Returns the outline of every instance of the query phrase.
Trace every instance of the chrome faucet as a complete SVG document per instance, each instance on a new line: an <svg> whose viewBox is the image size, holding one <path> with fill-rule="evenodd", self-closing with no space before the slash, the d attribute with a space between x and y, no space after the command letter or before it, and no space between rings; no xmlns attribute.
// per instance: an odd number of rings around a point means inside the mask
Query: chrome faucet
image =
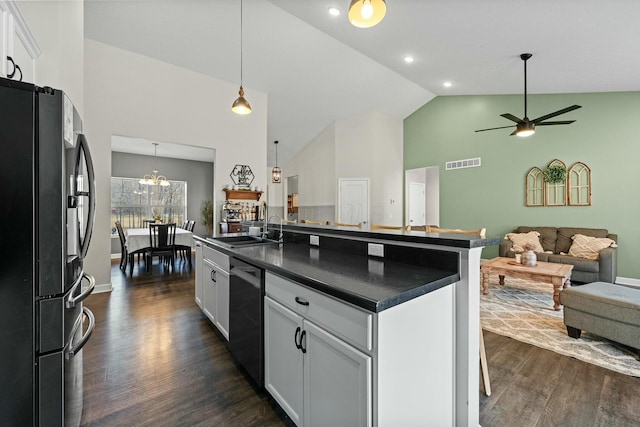
<svg viewBox="0 0 640 427"><path fill-rule="evenodd" d="M267 219L265 219L263 230L263 237L266 238L268 237L268 223L272 218L277 217L280 221L280 231L278 239L278 243L281 244L283 243L283 241L282 218L278 215L273 215Z"/></svg>

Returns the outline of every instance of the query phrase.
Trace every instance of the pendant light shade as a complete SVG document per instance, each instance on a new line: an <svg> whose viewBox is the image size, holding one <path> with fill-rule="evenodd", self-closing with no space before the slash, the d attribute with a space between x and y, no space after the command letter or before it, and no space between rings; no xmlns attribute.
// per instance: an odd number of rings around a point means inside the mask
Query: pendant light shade
<svg viewBox="0 0 640 427"><path fill-rule="evenodd" d="M274 142L276 149L276 165L272 170L272 183L277 183L277 184L281 183L282 173L281 169L277 166L277 144L280 143L276 140Z"/></svg>
<svg viewBox="0 0 640 427"><path fill-rule="evenodd" d="M243 79L243 46L242 42L243 36L243 13L242 0L240 2L240 80L239 97L233 102L232 107L232 111L237 114L245 115L251 113L251 107L248 101L244 97L244 91L242 83Z"/></svg>
<svg viewBox="0 0 640 427"><path fill-rule="evenodd" d="M349 9L348 18L352 25L359 28L367 28L375 26L382 21L386 13L386 5L385 0L352 0Z"/></svg>
<svg viewBox="0 0 640 427"><path fill-rule="evenodd" d="M247 100L244 97L244 90L241 85L239 91L239 96L234 102L232 106L232 110L234 113L243 115L251 113L251 107Z"/></svg>

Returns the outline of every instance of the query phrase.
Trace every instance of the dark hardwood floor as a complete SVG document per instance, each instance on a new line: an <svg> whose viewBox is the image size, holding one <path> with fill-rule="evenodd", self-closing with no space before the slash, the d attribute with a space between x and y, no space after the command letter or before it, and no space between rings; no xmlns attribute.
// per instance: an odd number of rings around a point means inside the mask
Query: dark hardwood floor
<svg viewBox="0 0 640 427"><path fill-rule="evenodd" d="M157 264L149 275L136 266L132 279L118 269L119 259L112 263L113 292L91 295L84 303L95 313L97 326L83 352L85 397L82 426L292 426L291 422L264 390L258 390L233 360L222 338L194 302L194 275L179 261L174 274L163 274ZM626 376L489 332L484 332L493 394L487 398L480 384L480 420L482 426L640 426L640 379Z"/></svg>

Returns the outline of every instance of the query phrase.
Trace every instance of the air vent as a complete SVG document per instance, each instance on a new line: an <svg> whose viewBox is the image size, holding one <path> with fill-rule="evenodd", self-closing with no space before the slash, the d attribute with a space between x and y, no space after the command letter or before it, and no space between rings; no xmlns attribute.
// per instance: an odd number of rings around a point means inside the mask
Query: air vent
<svg viewBox="0 0 640 427"><path fill-rule="evenodd" d="M481 158L474 158L472 159L468 159L446 162L446 170L450 170L464 168L477 167L481 166Z"/></svg>

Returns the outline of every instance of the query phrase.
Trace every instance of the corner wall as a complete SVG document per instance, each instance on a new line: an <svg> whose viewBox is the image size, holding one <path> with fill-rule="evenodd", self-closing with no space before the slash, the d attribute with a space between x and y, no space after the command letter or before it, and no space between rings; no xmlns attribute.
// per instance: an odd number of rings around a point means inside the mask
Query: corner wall
<svg viewBox="0 0 640 427"><path fill-rule="evenodd" d="M229 174L236 164L248 164L255 175L255 185L266 187L266 169L267 95L250 89L253 114L242 117L231 112L230 107L237 94L237 85L219 80L85 38L85 80L86 84L85 129L94 161L98 199L94 234L86 262L86 269L94 275L98 284L110 283L110 209L111 135L117 135L186 144L215 149L216 153L214 172L214 204L217 223L225 196L221 187L230 181Z"/></svg>

